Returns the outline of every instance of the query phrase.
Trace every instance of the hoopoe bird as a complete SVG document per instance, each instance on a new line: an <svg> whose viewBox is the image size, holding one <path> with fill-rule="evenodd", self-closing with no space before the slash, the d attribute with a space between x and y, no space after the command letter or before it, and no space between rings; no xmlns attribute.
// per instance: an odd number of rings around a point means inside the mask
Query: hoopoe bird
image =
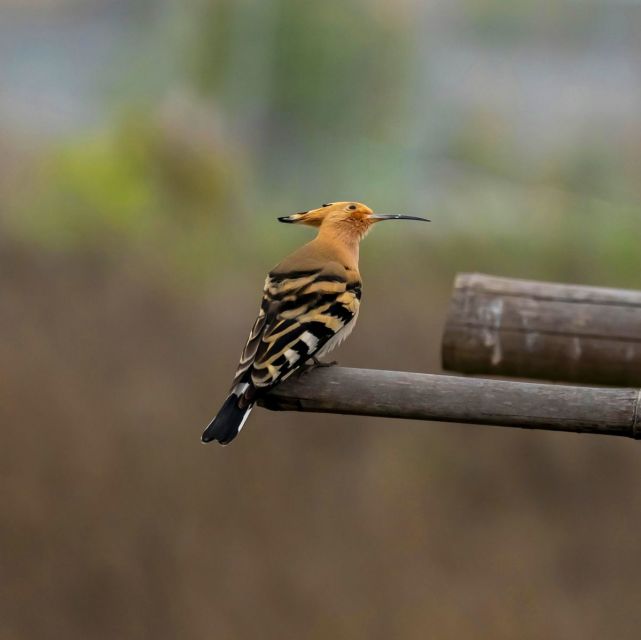
<svg viewBox="0 0 641 640"><path fill-rule="evenodd" d="M230 443L239 433L257 400L275 386L297 371L316 366L329 366L317 360L338 346L351 333L357 320L361 296L361 278L358 268L360 242L374 224L380 221L405 219L428 221L424 218L404 215L377 214L364 204L356 202L335 202L312 210L278 218L280 222L306 225L318 228L317 237L291 254L270 271L266 279L260 309L245 346L228 396L217 415L203 432L202 441L206 443L216 440L223 445Z"/></svg>

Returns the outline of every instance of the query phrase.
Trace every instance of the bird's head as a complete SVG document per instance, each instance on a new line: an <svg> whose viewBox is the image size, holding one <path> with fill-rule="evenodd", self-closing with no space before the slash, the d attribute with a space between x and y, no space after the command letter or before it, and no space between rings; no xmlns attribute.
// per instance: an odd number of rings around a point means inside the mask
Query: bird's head
<svg viewBox="0 0 641 640"><path fill-rule="evenodd" d="M355 202L337 202L335 203L325 204L318 208L278 218L279 222L301 224L317 227L332 227L343 230L351 230L360 236L364 236L372 225L383 220L413 220L430 221L424 218L397 214L378 214L363 203Z"/></svg>

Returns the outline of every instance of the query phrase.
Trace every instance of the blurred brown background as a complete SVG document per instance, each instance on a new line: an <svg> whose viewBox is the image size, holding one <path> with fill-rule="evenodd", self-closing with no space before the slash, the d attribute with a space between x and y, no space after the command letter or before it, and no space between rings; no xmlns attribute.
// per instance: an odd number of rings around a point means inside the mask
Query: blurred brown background
<svg viewBox="0 0 641 640"><path fill-rule="evenodd" d="M0 639L73 638L582 638L638 638L641 625L641 450L631 441L562 434L321 415L277 414L258 409L233 447L200 446L200 432L222 402L255 312L265 272L288 251L309 238L308 230L279 226L274 217L335 200L359 199L382 211L430 216L431 226L392 225L377 228L363 245L364 302L358 329L336 356L343 365L438 372L440 336L453 275L462 270L639 289L641 224L641 95L640 52L641 2L556 2L327 0L321 4L284 0L0 0L0 483ZM390 312L390 290L401 313Z"/></svg>

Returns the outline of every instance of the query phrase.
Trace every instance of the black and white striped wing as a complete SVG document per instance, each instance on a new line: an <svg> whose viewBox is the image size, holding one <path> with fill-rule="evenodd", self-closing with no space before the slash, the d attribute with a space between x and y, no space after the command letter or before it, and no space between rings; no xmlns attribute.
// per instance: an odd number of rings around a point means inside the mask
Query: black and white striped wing
<svg viewBox="0 0 641 640"><path fill-rule="evenodd" d="M281 274L270 274L267 279L260 311L244 349L232 388L244 395L247 403L251 403L256 395L267 390L289 376L313 356L337 344L351 329L357 317L361 292L359 282L348 283L347 277L336 270L319 270Z"/></svg>

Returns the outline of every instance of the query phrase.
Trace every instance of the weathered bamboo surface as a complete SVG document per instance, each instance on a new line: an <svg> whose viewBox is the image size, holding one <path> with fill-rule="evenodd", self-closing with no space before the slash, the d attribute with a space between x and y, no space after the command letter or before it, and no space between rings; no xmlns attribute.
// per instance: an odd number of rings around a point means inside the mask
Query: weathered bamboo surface
<svg viewBox="0 0 641 640"><path fill-rule="evenodd" d="M546 283L495 277L479 274L460 274L456 280L445 328L442 345L443 368L450 371L622 386L641 386L641 291L636 291Z"/></svg>
<svg viewBox="0 0 641 640"><path fill-rule="evenodd" d="M641 393L638 389L596 388L390 371L334 367L317 369L305 374L295 376L274 389L259 403L269 409L350 414L539 429L624 436L641 438Z"/></svg>

